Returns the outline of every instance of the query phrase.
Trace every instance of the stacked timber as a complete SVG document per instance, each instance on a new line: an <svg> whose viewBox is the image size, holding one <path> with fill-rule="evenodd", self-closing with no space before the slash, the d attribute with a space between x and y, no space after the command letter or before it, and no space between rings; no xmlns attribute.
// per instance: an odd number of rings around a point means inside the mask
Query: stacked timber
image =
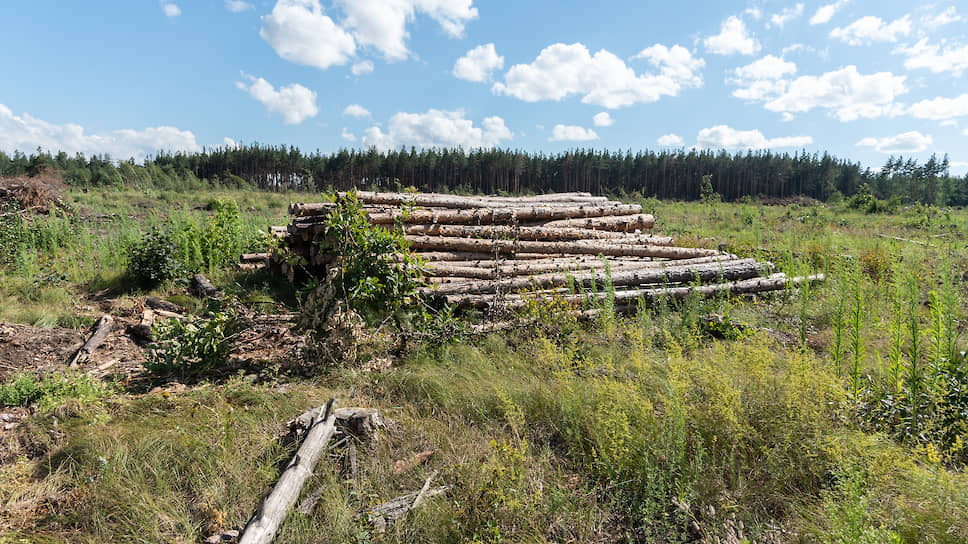
<svg viewBox="0 0 968 544"><path fill-rule="evenodd" d="M425 286L418 291L424 297L460 307L520 309L535 298L549 298L576 303L605 295L595 292L610 284L616 301L631 308L637 301L651 302L662 296L678 298L691 291L707 297L724 292L739 294L778 290L807 281L822 281L823 277L791 278L775 274L770 263L738 258L712 249L675 246L673 238L650 232L656 221L638 205L622 203L586 193L563 193L524 197L462 196L444 194L359 192L354 194L371 224L380 228L401 229L410 249L425 262ZM301 257L309 273L322 278L335 261L325 237L325 219L336 203L291 203L289 211L294 218L288 227L273 227L294 255ZM403 255L389 255L387 259L403 260ZM339 192L337 200L352 197Z"/></svg>

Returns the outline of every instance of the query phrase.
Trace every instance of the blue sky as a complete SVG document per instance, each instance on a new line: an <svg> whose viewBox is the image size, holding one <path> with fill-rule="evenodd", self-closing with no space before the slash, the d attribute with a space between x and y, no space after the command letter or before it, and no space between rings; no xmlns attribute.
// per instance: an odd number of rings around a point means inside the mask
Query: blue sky
<svg viewBox="0 0 968 544"><path fill-rule="evenodd" d="M925 160L932 153L949 154L954 174L968 172L968 7L949 0L923 4L895 1L825 0L818 2L702 2L439 0L215 0L129 1L9 0L1 4L0 149L30 151L38 148L138 158L160 149L192 150L241 142L296 145L305 151L360 147L494 146L548 152L578 147L618 149L705 148L827 151L877 168L893 153Z"/></svg>

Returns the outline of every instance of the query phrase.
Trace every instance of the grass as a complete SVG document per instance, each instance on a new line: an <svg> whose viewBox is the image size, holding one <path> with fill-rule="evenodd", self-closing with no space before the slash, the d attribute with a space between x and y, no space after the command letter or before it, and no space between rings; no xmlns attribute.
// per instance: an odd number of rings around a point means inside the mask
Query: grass
<svg viewBox="0 0 968 544"><path fill-rule="evenodd" d="M361 447L358 477L347 481L336 458L324 457L306 492L323 487L320 503L311 515L290 514L278 540L288 542L968 542L968 477L964 472L968 425L951 411L963 402L966 294L962 278L968 269L964 238L968 213L913 206L888 216L824 206L657 202L644 202L660 221L656 229L686 245L725 246L737 254L771 260L786 273L826 272L829 280L807 292L783 293L754 300L688 300L676 308L661 306L629 316L614 316L607 298L591 324L563 318L553 305L530 307L539 327L412 348L389 370L369 373L357 365L331 367L310 378L281 377L261 385L240 377L151 393L62 385L77 378L19 376L0 386L0 402L38 403L38 411L2 439L7 462L0 464L0 542L190 542L245 523L294 450L276 439L281 422L335 394L338 406L373 406L394 421L378 442ZM77 301L117 284L124 269L123 244L169 217L202 218L212 198L234 197L251 227L284 223L285 203L308 196L244 192L94 191L69 195L76 208L119 215L110 221L81 224L67 243L37 251L0 279L1 320L57 325L78 314ZM291 286L264 273L220 271L212 276L217 285L254 307L276 311L299 306ZM419 489L436 470L435 484L455 487L379 535L355 514L375 504ZM398 474L392 465L429 449L435 452L426 463ZM723 315L719 339L711 337L702 316ZM89 253L100 266L72 263L71 255ZM173 282L151 292L167 296L177 290ZM878 233L923 242L927 245L876 237Z"/></svg>

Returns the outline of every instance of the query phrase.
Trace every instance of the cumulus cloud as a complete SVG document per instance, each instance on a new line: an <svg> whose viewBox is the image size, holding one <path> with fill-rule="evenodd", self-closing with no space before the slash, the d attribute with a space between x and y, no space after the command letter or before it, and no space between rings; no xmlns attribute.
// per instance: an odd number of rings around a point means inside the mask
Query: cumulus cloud
<svg viewBox="0 0 968 544"><path fill-rule="evenodd" d="M607 127L613 125L615 121L608 112L601 112L593 116L593 122L594 126L601 127Z"/></svg>
<svg viewBox="0 0 968 544"><path fill-rule="evenodd" d="M924 135L917 131L910 131L895 136L880 138L868 137L859 141L856 145L863 147L872 147L877 151L883 153L909 153L925 151L928 147L933 144L933 139L931 135Z"/></svg>
<svg viewBox="0 0 968 544"><path fill-rule="evenodd" d="M379 51L388 60L402 60L410 55L406 42L409 37L407 23L415 18L415 12L423 12L439 23L446 33L454 37L461 37L465 24L478 16L478 10L473 5L473 0L336 0L336 4L345 15L343 26L351 32L359 44Z"/></svg>
<svg viewBox="0 0 968 544"><path fill-rule="evenodd" d="M345 127L341 130L341 138L347 141L351 142L355 142L358 138Z"/></svg>
<svg viewBox="0 0 968 544"><path fill-rule="evenodd" d="M958 78L968 66L968 45L952 46L945 44L930 44L926 38L911 46L898 46L893 53L903 55L907 57L904 64L907 69L927 69L934 73L950 72Z"/></svg>
<svg viewBox="0 0 968 544"><path fill-rule="evenodd" d="M835 38L854 46L870 44L876 42L896 42L899 36L908 36L912 29L911 17L906 15L889 23L876 16L864 16L845 27L834 28L830 33L830 37Z"/></svg>
<svg viewBox="0 0 968 544"><path fill-rule="evenodd" d="M657 143L662 146L671 147L680 147L684 145L684 140L679 136L673 133L672 133L661 136L657 139Z"/></svg>
<svg viewBox="0 0 968 544"><path fill-rule="evenodd" d="M781 28L788 22L803 15L804 11L804 3L797 3L795 6L783 9L780 13L774 14L771 17L769 26L775 26Z"/></svg>
<svg viewBox="0 0 968 544"><path fill-rule="evenodd" d="M243 0L226 0L225 3L226 9L234 13L238 13L253 9L253 5Z"/></svg>
<svg viewBox="0 0 968 544"><path fill-rule="evenodd" d="M851 121L861 118L871 118L902 113L903 108L894 102L897 96L906 93L905 76L897 76L889 72L880 72L868 75L860 74L855 66L851 65L819 76L803 76L792 79L763 78L742 80L736 77L731 81L741 87L733 95L744 99L763 102L767 110L779 113L803 113L817 108L829 110L832 115L841 121ZM749 74L755 74L758 70L750 69ZM782 66L771 60L774 65Z"/></svg>
<svg viewBox="0 0 968 544"><path fill-rule="evenodd" d="M797 71L796 64L770 54L750 64L734 69L731 76L727 77L727 81L739 87L732 92L733 96L745 100L756 101L781 94L790 82L784 77L793 74Z"/></svg>
<svg viewBox="0 0 968 544"><path fill-rule="evenodd" d="M908 113L914 117L922 119L939 120L944 120L959 117L968 116L968 94L963 94L954 98L949 98L939 97L932 99L923 100L914 104L908 109Z"/></svg>
<svg viewBox="0 0 968 544"><path fill-rule="evenodd" d="M721 55L729 55L737 53L744 55L752 55L759 51L761 47L758 41L748 33L745 23L736 16L729 16L721 25L721 32L717 35L706 37L703 43L709 52Z"/></svg>
<svg viewBox="0 0 968 544"><path fill-rule="evenodd" d="M553 127L552 134L548 141L572 141L577 142L592 141L600 138L594 130L585 128L580 126L558 124Z"/></svg>
<svg viewBox="0 0 968 544"><path fill-rule="evenodd" d="M374 63L369 60L364 60L353 64L351 68L351 73L356 76L365 75L374 72Z"/></svg>
<svg viewBox="0 0 968 544"><path fill-rule="evenodd" d="M958 14L955 7L952 6L934 16L928 17L923 17L921 21L923 26L934 29L945 25L963 21L965 18Z"/></svg>
<svg viewBox="0 0 968 544"><path fill-rule="evenodd" d="M351 104L346 107L343 111L343 115L348 115L357 118L361 118L370 117L371 115L370 111L358 104Z"/></svg>
<svg viewBox="0 0 968 544"><path fill-rule="evenodd" d="M466 149L489 148L499 145L513 136L501 117L494 116L485 118L479 127L474 126L473 121L465 119L462 111L444 111L431 109L424 113L412 113L400 112L393 115L387 124L386 132L376 125L365 130L362 142L366 147L375 147L381 150L391 150L403 146L425 148L462 148Z"/></svg>
<svg viewBox="0 0 968 544"><path fill-rule="evenodd" d="M234 148L238 147L238 143L233 139L229 137L223 137L222 147L230 148Z"/></svg>
<svg viewBox="0 0 968 544"><path fill-rule="evenodd" d="M473 48L458 59L453 68L452 73L456 78L474 82L483 82L491 80L493 72L504 68L504 57L498 55L493 42Z"/></svg>
<svg viewBox="0 0 968 544"><path fill-rule="evenodd" d="M643 50L634 58L647 58L659 73L646 73L639 75L620 58L604 49L592 55L582 43L567 44L558 43L545 47L532 64L519 64L511 67L504 76L504 81L492 85L492 93L508 95L529 102L544 100L559 101L571 95L582 95L582 102L612 109L635 104L655 102L663 96L675 96L685 87L697 87L702 85L702 78L698 72L705 64L702 59L695 59L687 49L677 45L670 48L658 44Z"/></svg>
<svg viewBox="0 0 968 544"><path fill-rule="evenodd" d="M833 3L824 5L818 9L808 22L812 25L824 24L830 21L835 13L841 9L846 4L848 0L839 0Z"/></svg>
<svg viewBox="0 0 968 544"><path fill-rule="evenodd" d="M281 114L285 124L298 124L305 120L318 114L317 99L317 93L301 85L294 83L276 90L274 86L264 79L242 73L246 81L236 82L237 87L262 103L268 112Z"/></svg>
<svg viewBox="0 0 968 544"><path fill-rule="evenodd" d="M151 127L140 130L124 129L107 132L88 134L82 126L72 123L60 125L46 122L26 114L16 115L4 105L0 103L0 149L9 153L18 150L30 153L39 147L50 152L64 151L69 154L82 153L87 155L106 154L118 159L139 158L162 151L173 151L196 152L201 151L193 133L168 126Z"/></svg>
<svg viewBox="0 0 968 544"><path fill-rule="evenodd" d="M356 42L352 35L336 24L330 17L325 14L318 0L278 0L269 15L264 16L260 35L276 52L280 57L290 62L315 67L324 70L334 65L345 65L356 53Z"/></svg>
<svg viewBox="0 0 968 544"><path fill-rule="evenodd" d="M811 144L814 140L809 136L798 136L767 138L758 130L743 131L734 129L726 125L718 125L713 127L701 129L697 137L697 147L709 149L756 149L794 147L801 147Z"/></svg>
<svg viewBox="0 0 968 544"><path fill-rule="evenodd" d="M181 15L181 9L176 4L172 3L165 3L162 7L165 15L170 18L176 17Z"/></svg>

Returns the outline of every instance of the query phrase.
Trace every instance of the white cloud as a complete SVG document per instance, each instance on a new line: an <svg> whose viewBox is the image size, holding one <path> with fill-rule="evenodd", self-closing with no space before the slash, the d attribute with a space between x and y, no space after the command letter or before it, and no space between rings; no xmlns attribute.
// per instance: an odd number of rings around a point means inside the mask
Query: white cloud
<svg viewBox="0 0 968 544"><path fill-rule="evenodd" d="M795 119L794 115L788 112L783 112L781 115L781 121L784 122L790 122L794 120Z"/></svg>
<svg viewBox="0 0 968 544"><path fill-rule="evenodd" d="M243 77L250 83L237 81L236 86L263 104L268 112L280 113L285 124L298 124L305 120L318 114L318 108L316 104L317 93L299 84L293 84L277 89L263 78L257 78L243 73Z"/></svg>
<svg viewBox="0 0 968 544"><path fill-rule="evenodd" d="M593 122L594 126L601 127L605 127L612 126L615 121L608 112L601 112L593 116Z"/></svg>
<svg viewBox="0 0 968 544"><path fill-rule="evenodd" d="M923 17L921 21L922 25L933 29L945 25L963 21L965 18L958 14L955 7L952 6L932 17Z"/></svg>
<svg viewBox="0 0 968 544"><path fill-rule="evenodd" d="M744 14L750 15L754 20L758 20L762 19L763 15L763 10L756 6L751 7L744 10Z"/></svg>
<svg viewBox="0 0 968 544"><path fill-rule="evenodd" d="M832 18L834 14L846 4L848 0L838 0L836 2L822 6L816 11L809 21L811 25L823 24L829 22Z"/></svg>
<svg viewBox="0 0 968 544"><path fill-rule="evenodd" d="M818 76L803 76L790 80L761 80L753 82L761 86L747 85L748 93L739 97L763 102L767 110L779 113L803 113L818 108L830 110L831 114L841 121L851 121L861 118L873 118L901 113L901 107L895 103L896 97L907 92L905 85L905 76L896 76L889 72L881 72L868 75L859 74L855 66L850 66Z"/></svg>
<svg viewBox="0 0 968 544"><path fill-rule="evenodd" d="M162 7L165 15L170 18L180 16L181 14L181 9L176 4L172 3L165 3Z"/></svg>
<svg viewBox="0 0 968 544"><path fill-rule="evenodd" d="M201 150L192 132L168 126L151 127L140 130L124 129L101 133L87 134L82 126L70 123L61 125L50 123L33 117L28 114L16 115L7 107L0 103L0 150L31 152L39 147L52 152L63 151L69 154L82 153L89 156L93 154L108 154L115 159L140 158L163 150L171 151L197 152Z"/></svg>
<svg viewBox="0 0 968 544"><path fill-rule="evenodd" d="M908 109L908 113L914 117L922 119L938 120L951 119L957 117L968 116L968 94L963 94L954 98L947 98L939 97L927 100L923 100L914 104Z"/></svg>
<svg viewBox="0 0 968 544"><path fill-rule="evenodd" d="M243 0L225 0L225 6L230 12L237 13L243 12L247 10L253 9L253 5Z"/></svg>
<svg viewBox="0 0 968 544"><path fill-rule="evenodd" d="M224 137L223 139L222 146L228 148L234 148L238 147L238 143L233 139L229 137Z"/></svg>
<svg viewBox="0 0 968 544"><path fill-rule="evenodd" d="M460 147L465 149L488 148L499 145L502 141L511 139L513 135L500 117L487 117L482 122L481 127L475 127L472 121L465 119L462 111L447 112L430 108L426 113L413 113L399 112L392 116L388 123L387 132L383 132L379 126L372 126L366 130L361 143L367 147L375 147L381 150L390 150L405 146L413 146L421 148L453 148Z"/></svg>
<svg viewBox="0 0 968 544"><path fill-rule="evenodd" d="M545 47L532 64L519 64L511 67L504 76L504 81L492 85L492 92L511 96L529 102L544 100L559 101L571 95L582 95L582 102L612 109L635 104L655 102L663 96L676 96L683 87L697 87L702 85L701 75L696 72L705 65L703 59L695 59L687 49L677 45L670 48L657 44L640 52L635 58L648 58L651 64L659 68L659 74L638 74L621 59L604 49L592 55L582 43L567 44L558 43Z"/></svg>
<svg viewBox="0 0 968 544"><path fill-rule="evenodd" d="M757 101L780 95L786 88L789 82L784 77L796 73L797 69L796 64L770 54L750 64L734 69L732 76L727 77L727 81L738 86L731 95L744 100Z"/></svg>
<svg viewBox="0 0 968 544"><path fill-rule="evenodd" d="M913 30L910 16L906 15L888 24L879 17L873 16L862 17L846 27L836 27L830 33L830 37L838 39L852 46L864 45L876 42L896 42L899 36L907 36Z"/></svg>
<svg viewBox="0 0 968 544"><path fill-rule="evenodd" d="M949 161L949 170L950 174L956 176L960 176L968 174L968 161Z"/></svg>
<svg viewBox="0 0 968 544"><path fill-rule="evenodd" d="M684 140L679 136L673 133L672 133L661 136L657 139L657 143L662 146L671 147L680 147L684 145Z"/></svg>
<svg viewBox="0 0 968 544"><path fill-rule="evenodd" d="M474 82L484 82L490 80L494 71L502 69L504 65L504 57L498 55L493 42L473 48L458 59L453 68L452 73L456 78Z"/></svg>
<svg viewBox="0 0 968 544"><path fill-rule="evenodd" d="M781 137L768 139L758 130L743 131L734 129L726 125L720 125L702 129L697 136L697 147L711 149L757 149L791 147L801 147L811 144L814 140L809 136L803 136Z"/></svg>
<svg viewBox="0 0 968 544"><path fill-rule="evenodd" d="M348 115L357 118L371 117L370 111L358 104L351 104L346 107L343 111L343 115Z"/></svg>
<svg viewBox="0 0 968 544"><path fill-rule="evenodd" d="M353 64L351 68L351 73L356 76L365 75L374 72L374 63L369 60L364 60Z"/></svg>
<svg viewBox="0 0 968 544"><path fill-rule="evenodd" d="M342 26L351 31L358 44L376 49L388 60L401 60L407 58L410 54L406 44L408 38L407 23L413 20L417 12L425 13L439 23L446 33L453 37L461 37L465 24L478 16L478 10L473 5L473 0L336 0L335 4L346 14Z"/></svg>
<svg viewBox="0 0 968 544"><path fill-rule="evenodd" d="M341 138L347 141L352 142L356 142L357 138L354 134L350 132L345 126L341 132Z"/></svg>
<svg viewBox="0 0 968 544"><path fill-rule="evenodd" d="M780 13L772 15L770 19L770 25L781 28L788 22L804 14L804 3L797 3L795 6L783 9Z"/></svg>
<svg viewBox="0 0 968 544"><path fill-rule="evenodd" d="M960 77L963 71L968 68L968 44L959 46L949 46L943 42L939 44L929 44L927 39L923 39L911 46L900 46L895 49L894 54L904 54L907 58L904 63L905 67L909 69L927 69L934 73L950 72L957 77Z"/></svg>
<svg viewBox="0 0 968 544"><path fill-rule="evenodd" d="M596 140L600 138L594 130L578 126L557 124L553 127L552 134L548 141L572 141L579 142Z"/></svg>
<svg viewBox="0 0 968 544"><path fill-rule="evenodd" d="M933 144L933 138L929 135L923 135L915 130L890 137L879 138L868 137L859 141L856 145L864 147L872 147L879 152L884 153L908 153L925 151L929 146Z"/></svg>
<svg viewBox="0 0 968 544"><path fill-rule="evenodd" d="M318 0L278 0L269 15L264 16L260 35L276 52L280 57L290 62L314 67L325 70L331 66L346 64L356 51L356 43L354 37L337 25L330 17L325 14Z"/></svg>
<svg viewBox="0 0 968 544"><path fill-rule="evenodd" d="M952 119L948 119L940 122L940 126L944 127L949 126L956 127L958 126L958 122Z"/></svg>
<svg viewBox="0 0 968 544"><path fill-rule="evenodd" d="M752 55L759 51L761 47L758 41L752 36L748 32L744 22L736 16L729 16L721 25L721 34L705 38L704 45L709 52L721 55L730 55L736 53L747 55Z"/></svg>

